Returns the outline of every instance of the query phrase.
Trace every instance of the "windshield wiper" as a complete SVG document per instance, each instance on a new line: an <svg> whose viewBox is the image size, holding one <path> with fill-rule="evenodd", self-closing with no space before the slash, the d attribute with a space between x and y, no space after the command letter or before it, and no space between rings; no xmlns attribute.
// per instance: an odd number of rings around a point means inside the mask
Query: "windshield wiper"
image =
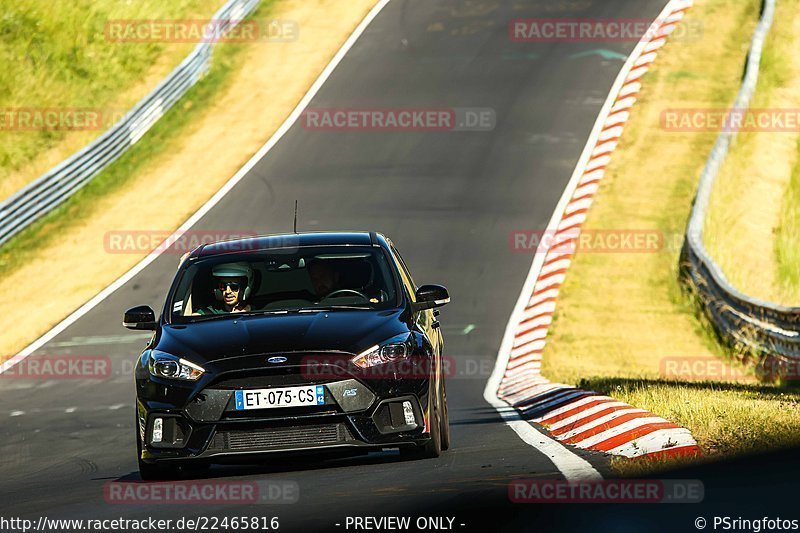
<svg viewBox="0 0 800 533"><path fill-rule="evenodd" d="M226 318L236 318L256 316L280 314L286 314L295 311L293 310L265 310L261 311L256 311L233 313L228 313L204 315L197 315L190 317L192 318L190 322L201 322L215 319Z"/></svg>
<svg viewBox="0 0 800 533"><path fill-rule="evenodd" d="M225 314L220 314L198 315L190 315L188 318L190 318L189 323L201 322L219 319L224 318L229 318L235 314L231 313L227 313ZM182 318L186 318L188 317L180 317Z"/></svg>
<svg viewBox="0 0 800 533"><path fill-rule="evenodd" d="M202 322L224 318L237 318L268 315L279 315L299 313L310 313L331 311L340 310L371 310L372 307L344 305L331 305L314 308L284 309L276 310L266 310L246 312L203 315L192 316L190 322L193 323Z"/></svg>
<svg viewBox="0 0 800 533"><path fill-rule="evenodd" d="M301 313L315 312L337 310L369 310L373 308L369 307L361 306L343 305L332 305L315 308L302 308L297 311Z"/></svg>

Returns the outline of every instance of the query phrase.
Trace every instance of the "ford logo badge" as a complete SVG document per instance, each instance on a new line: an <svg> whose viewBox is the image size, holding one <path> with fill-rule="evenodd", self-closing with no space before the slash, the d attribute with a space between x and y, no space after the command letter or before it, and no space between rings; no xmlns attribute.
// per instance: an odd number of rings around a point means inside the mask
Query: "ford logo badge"
<svg viewBox="0 0 800 533"><path fill-rule="evenodd" d="M287 357L279 356L277 357L271 357L266 361L269 363L275 364L282 363L286 362L288 360Z"/></svg>

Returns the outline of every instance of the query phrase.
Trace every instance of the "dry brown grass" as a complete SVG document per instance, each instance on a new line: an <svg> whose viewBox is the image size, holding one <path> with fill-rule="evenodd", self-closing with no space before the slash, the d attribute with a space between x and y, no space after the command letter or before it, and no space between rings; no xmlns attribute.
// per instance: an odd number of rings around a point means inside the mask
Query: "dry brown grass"
<svg viewBox="0 0 800 533"><path fill-rule="evenodd" d="M138 262L145 254L109 254L104 249L104 233L114 230L171 230L176 228L213 195L272 134L287 116L350 33L375 4L375 0L321 0L313 2L281 0L270 14L276 18L296 21L301 29L298 40L284 43L255 43L246 45L245 58L222 94L198 119L187 124L179 137L170 140L167 149L137 170L122 187L99 200L80 221L67 225L57 240L34 250L21 251L25 259L6 272L0 283L0 291L9 294L32 279L48 279L49 297L35 301L0 300L0 313L6 322L16 326L0 331L0 354L12 355L31 342ZM58 270L65 273L80 272L79 276L53 276L53 257L58 257Z"/></svg>
<svg viewBox="0 0 800 533"><path fill-rule="evenodd" d="M733 285L747 294L763 299L789 305L800 304L798 276L782 273L779 264L780 249L786 247L796 248L799 243L796 237L784 242L776 241L780 232L796 235L800 230L795 221L781 228L784 210L797 208L784 202L794 170L797 165L800 131L777 132L743 132L739 134L714 186L705 227L704 240L708 249ZM778 1L774 24L767 42L757 90L750 108L757 109L800 110L800 56L796 53L800 40L800 17L796 17L800 4L798 0ZM797 256L786 250L793 257L782 267L798 270L800 266Z"/></svg>
<svg viewBox="0 0 800 533"><path fill-rule="evenodd" d="M171 19L209 19L222 3L184 0L167 3L150 0L133 3L110 0L49 0L16 5L4 11L0 27L4 39L0 44L0 63L8 66L0 74L0 86L8 86L9 90L0 94L0 108L61 108L86 107L124 112L155 87L164 76L182 61L196 44L190 43L115 43L105 40L103 26L106 20ZM97 137L103 131L16 131L0 131L3 146L0 150L0 199L6 198Z"/></svg>
<svg viewBox="0 0 800 533"><path fill-rule="evenodd" d="M544 360L544 373L553 380L573 382L589 376L658 378L663 357L712 357L721 353L715 343L702 332L704 325L694 317L692 303L685 298L677 280L678 255L699 175L715 139L716 133L689 134L666 131L660 127L661 114L665 109L714 107L733 100L738 89L745 55L757 18L759 0L731 3L720 0L698 3L686 16L703 21L704 37L700 42L671 40L661 52L651 73L647 74L640 97L598 193L585 226L587 230L648 230L664 234L664 248L654 253L579 253L566 278Z"/></svg>
<svg viewBox="0 0 800 533"><path fill-rule="evenodd" d="M709 459L800 443L799 394L757 384L749 370L731 361L728 368L743 376L732 378L721 372L722 365L700 365L701 372L686 376L665 375L666 363L680 359L722 361L727 357L679 285L677 272L680 246L700 174L717 133L678 133L660 128L661 112L671 108L724 108L732 103L738 90L746 54L759 12L760 0L740 1L711 0L697 3L686 17L703 21L705 32L702 42L670 41L660 54L654 68L644 81L644 88L589 215L586 230L649 230L664 233L666 248L656 253L581 253L575 259L562 290L542 367L547 378L596 390L648 410L690 429ZM627 475L665 466L646 462L614 461L617 472ZM777 16L778 36L797 25L796 19L785 14ZM696 382L678 380L689 377Z"/></svg>

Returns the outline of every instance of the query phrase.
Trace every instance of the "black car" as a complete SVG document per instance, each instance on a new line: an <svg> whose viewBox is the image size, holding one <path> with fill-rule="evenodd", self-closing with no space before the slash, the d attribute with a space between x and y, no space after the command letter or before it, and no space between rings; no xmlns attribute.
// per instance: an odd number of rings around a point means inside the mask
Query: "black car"
<svg viewBox="0 0 800 533"><path fill-rule="evenodd" d="M443 339L435 308L450 302L446 288L436 285L416 286L403 260L389 239L375 232L352 233L305 233L248 238L202 245L182 259L159 320L147 305L127 310L123 324L130 329L155 331L136 364L136 438L142 479L165 478L184 470L217 462L263 460L267 454L307 451L347 451L359 453L373 449L394 448L412 456L435 457L450 446L448 413L442 362Z"/></svg>

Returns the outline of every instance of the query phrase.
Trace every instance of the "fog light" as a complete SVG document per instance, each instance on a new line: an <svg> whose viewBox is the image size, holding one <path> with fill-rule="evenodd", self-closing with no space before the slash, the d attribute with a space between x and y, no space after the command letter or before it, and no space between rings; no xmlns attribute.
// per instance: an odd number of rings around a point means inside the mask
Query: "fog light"
<svg viewBox="0 0 800 533"><path fill-rule="evenodd" d="M409 401L405 401L402 403L403 407L404 416L406 424L411 425L415 424L416 422L411 402Z"/></svg>
<svg viewBox="0 0 800 533"><path fill-rule="evenodd" d="M151 442L156 443L161 442L163 438L163 418L155 418L153 423L153 427L152 438Z"/></svg>

